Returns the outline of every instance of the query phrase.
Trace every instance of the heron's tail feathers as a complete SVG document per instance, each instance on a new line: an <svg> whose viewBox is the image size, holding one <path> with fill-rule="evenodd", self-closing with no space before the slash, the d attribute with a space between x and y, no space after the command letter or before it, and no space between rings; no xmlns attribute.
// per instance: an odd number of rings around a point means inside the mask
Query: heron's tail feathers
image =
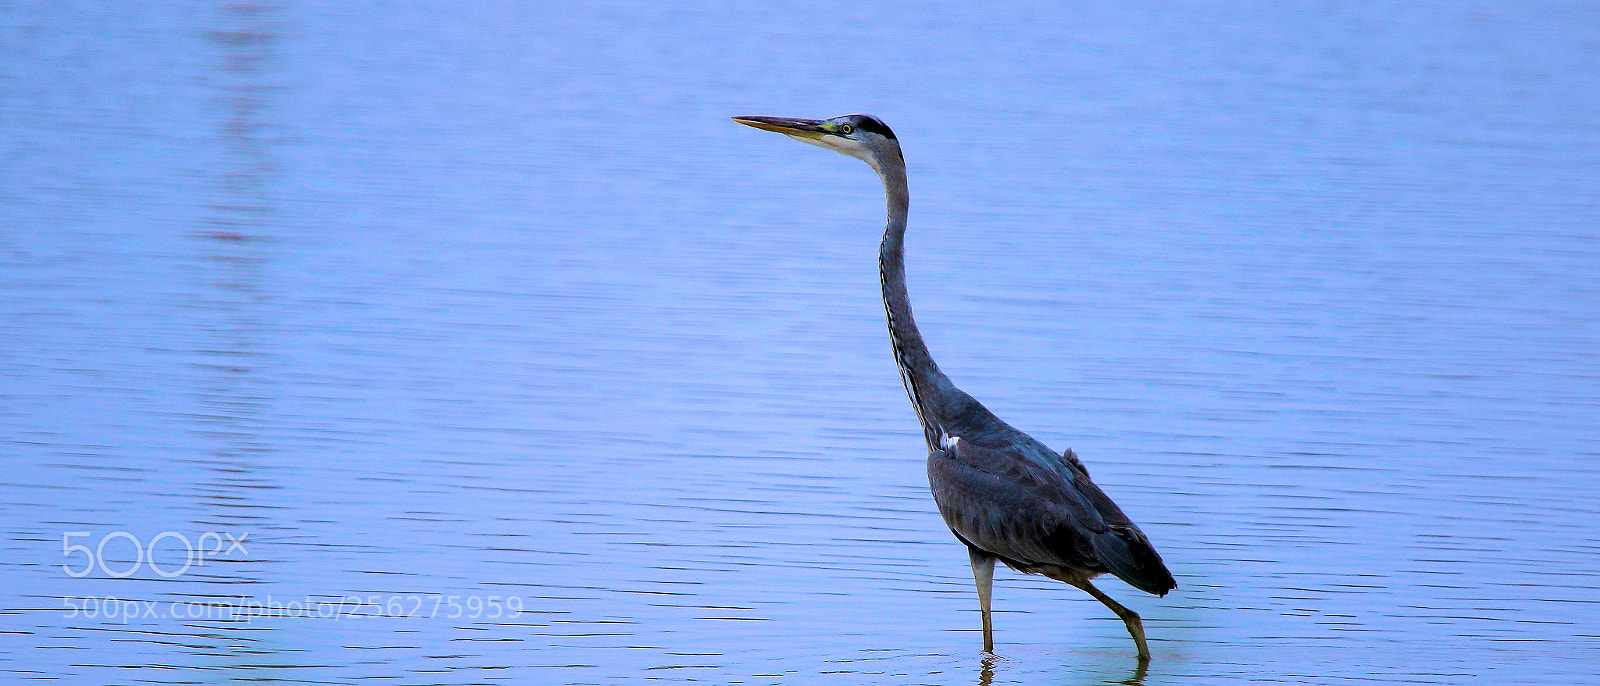
<svg viewBox="0 0 1600 686"><path fill-rule="evenodd" d="M1092 536L1093 545L1100 562L1113 574L1135 588L1161 597L1176 587L1176 582L1156 551L1142 532L1134 526L1112 526L1108 531Z"/></svg>

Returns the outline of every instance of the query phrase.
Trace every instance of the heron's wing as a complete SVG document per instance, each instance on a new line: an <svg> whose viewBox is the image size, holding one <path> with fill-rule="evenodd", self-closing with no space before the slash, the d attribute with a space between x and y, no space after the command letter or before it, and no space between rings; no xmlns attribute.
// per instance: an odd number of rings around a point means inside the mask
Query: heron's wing
<svg viewBox="0 0 1600 686"><path fill-rule="evenodd" d="M1049 564L1085 569L1099 568L1091 536L1108 530L1108 525L1094 508L1093 503L1067 476L1018 453L1013 447L990 448L959 436L946 436L941 447L930 452L928 464L929 478L935 501L948 525L962 539L986 551L1026 564Z"/></svg>
<svg viewBox="0 0 1600 686"><path fill-rule="evenodd" d="M1048 467L1019 453L1026 446L989 447L950 435L929 456L928 471L934 498L946 522L957 535L970 544L1023 565L1046 564L1091 571L1109 571L1135 587L1160 596L1175 587L1175 581L1146 537L1084 472L1070 450Z"/></svg>

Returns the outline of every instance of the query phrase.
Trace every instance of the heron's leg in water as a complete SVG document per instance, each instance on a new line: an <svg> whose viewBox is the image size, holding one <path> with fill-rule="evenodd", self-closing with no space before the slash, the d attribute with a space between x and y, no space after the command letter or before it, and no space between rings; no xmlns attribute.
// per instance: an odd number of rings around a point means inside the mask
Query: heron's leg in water
<svg viewBox="0 0 1600 686"><path fill-rule="evenodd" d="M969 546L969 558L979 598L982 620L984 652L993 653L991 609L992 583L994 567L996 558L984 552Z"/></svg>
<svg viewBox="0 0 1600 686"><path fill-rule="evenodd" d="M1110 609L1123 620L1129 632L1136 644L1140 661L1144 662L1150 660L1150 655L1139 615L1118 603L1095 587L1087 579L1081 580L1069 581L1072 585L1088 593Z"/></svg>

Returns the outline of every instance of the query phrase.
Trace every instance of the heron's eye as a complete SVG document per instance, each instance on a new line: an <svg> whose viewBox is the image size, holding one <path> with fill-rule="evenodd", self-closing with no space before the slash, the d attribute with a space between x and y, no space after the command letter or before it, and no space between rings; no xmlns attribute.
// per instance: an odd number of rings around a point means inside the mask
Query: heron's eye
<svg viewBox="0 0 1600 686"><path fill-rule="evenodd" d="M849 124L842 124L839 130L842 134L848 135L853 132L853 127Z"/></svg>

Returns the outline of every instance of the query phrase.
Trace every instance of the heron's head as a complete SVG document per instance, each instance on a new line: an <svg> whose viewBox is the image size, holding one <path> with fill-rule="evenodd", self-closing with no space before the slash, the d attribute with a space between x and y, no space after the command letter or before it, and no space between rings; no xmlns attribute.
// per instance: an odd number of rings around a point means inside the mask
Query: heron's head
<svg viewBox="0 0 1600 686"><path fill-rule="evenodd" d="M757 128L781 133L797 140L829 149L865 161L881 174L885 171L881 163L892 158L899 162L899 144L890 128L875 116L863 114L851 114L823 120L762 116L744 116L732 117L736 122Z"/></svg>

